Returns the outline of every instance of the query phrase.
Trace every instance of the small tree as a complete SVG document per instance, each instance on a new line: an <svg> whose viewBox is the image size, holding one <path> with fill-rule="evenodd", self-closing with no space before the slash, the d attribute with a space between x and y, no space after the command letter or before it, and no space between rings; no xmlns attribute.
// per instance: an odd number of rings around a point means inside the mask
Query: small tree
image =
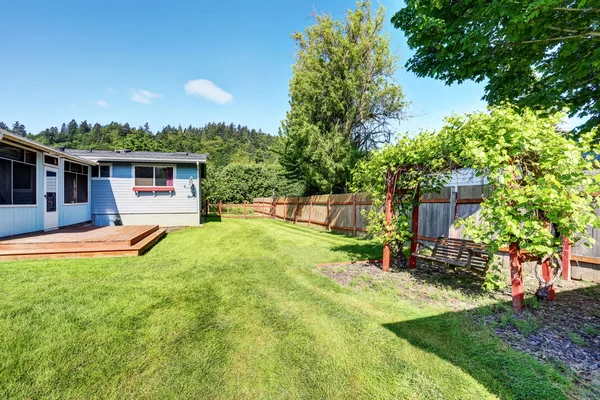
<svg viewBox="0 0 600 400"><path fill-rule="evenodd" d="M568 138L555 128L565 114L557 114L547 117L527 109L519 112L510 105L491 109L491 113L479 113L462 117L455 116L447 119L444 129L463 144L460 156L465 167L473 168L480 175L485 175L491 187L490 194L481 205L480 222L476 223L473 217L463 221L466 233L474 240L488 244L493 255L500 248L510 246L515 253L512 262L512 278L521 280L521 263L525 252L538 261L538 268L541 263L555 261L554 274L556 278L560 267L558 256L564 236L573 243L593 244L593 240L588 233L588 226L600 226L595 211L597 204L595 194L600 191L599 181L600 175L594 175L594 170L600 167L592 154L591 142L595 131L582 136L577 142ZM546 282L535 269L540 284L537 293L538 297L545 298L554 281ZM516 308L521 308L521 304L515 304Z"/></svg>
<svg viewBox="0 0 600 400"><path fill-rule="evenodd" d="M393 258L401 265L408 264L404 252L404 245L415 235L411 230L411 210L420 203L420 193L438 192L449 179L451 171L458 166L458 160L455 156L454 143L444 131L439 133L424 131L413 137L407 135L400 138L397 144L387 146L372 153L370 159L361 162L354 171L353 189L371 194L373 206L366 214L368 222L367 231L386 246L390 246ZM386 219L386 207L391 207L393 215L391 221Z"/></svg>

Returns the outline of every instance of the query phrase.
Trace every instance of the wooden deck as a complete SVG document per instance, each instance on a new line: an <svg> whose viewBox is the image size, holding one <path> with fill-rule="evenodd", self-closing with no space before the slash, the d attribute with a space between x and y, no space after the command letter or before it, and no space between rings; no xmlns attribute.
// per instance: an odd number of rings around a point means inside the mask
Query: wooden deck
<svg viewBox="0 0 600 400"><path fill-rule="evenodd" d="M164 236L166 230L154 225L148 226L115 226L105 227L85 226L65 228L54 231L29 234L0 239L0 261L36 259L43 258L80 258L103 257L123 257L140 255L150 248Z"/></svg>

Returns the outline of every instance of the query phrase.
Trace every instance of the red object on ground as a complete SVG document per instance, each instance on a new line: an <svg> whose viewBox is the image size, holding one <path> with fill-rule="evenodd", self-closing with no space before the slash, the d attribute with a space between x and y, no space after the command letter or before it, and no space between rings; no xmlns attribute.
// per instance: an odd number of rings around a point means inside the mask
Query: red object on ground
<svg viewBox="0 0 600 400"><path fill-rule="evenodd" d="M546 261L547 262L542 263L542 276L545 281L548 282L553 278L553 274L550 262ZM548 297L545 299L552 301L555 299L555 287L553 284L552 286L548 291Z"/></svg>
<svg viewBox="0 0 600 400"><path fill-rule="evenodd" d="M563 280L570 281L571 279L571 271L572 267L571 266L572 246L569 240L565 237L563 237L563 241L562 264L562 276Z"/></svg>
<svg viewBox="0 0 600 400"><path fill-rule="evenodd" d="M522 273L522 262L520 248L517 243L511 243L509 247L512 294L512 302L514 310L522 310L524 307L524 287Z"/></svg>
<svg viewBox="0 0 600 400"><path fill-rule="evenodd" d="M411 241L409 261L409 268L416 268L416 258L413 254L417 252L418 248L418 243L419 217L419 205L418 203L414 205L412 212L412 230L413 236ZM418 202L420 198L420 187L417 185L414 195Z"/></svg>

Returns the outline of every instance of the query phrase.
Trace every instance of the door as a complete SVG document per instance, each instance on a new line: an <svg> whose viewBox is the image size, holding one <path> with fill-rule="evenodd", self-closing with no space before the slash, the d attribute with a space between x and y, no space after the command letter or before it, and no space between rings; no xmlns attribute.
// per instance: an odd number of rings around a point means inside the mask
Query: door
<svg viewBox="0 0 600 400"><path fill-rule="evenodd" d="M45 204L44 225L44 229L47 230L57 229L58 227L57 193L58 187L57 175L58 171L57 169L49 167L44 167L44 190Z"/></svg>

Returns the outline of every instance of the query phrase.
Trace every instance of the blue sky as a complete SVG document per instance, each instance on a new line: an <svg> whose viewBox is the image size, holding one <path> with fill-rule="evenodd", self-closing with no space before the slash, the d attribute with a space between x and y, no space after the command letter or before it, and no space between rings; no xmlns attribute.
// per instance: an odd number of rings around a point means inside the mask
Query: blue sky
<svg viewBox="0 0 600 400"><path fill-rule="evenodd" d="M72 120L105 123L116 121L138 126L148 122L153 132L168 124L200 126L213 121L233 122L275 134L288 108L288 87L295 48L289 34L313 23L309 16L313 9L330 13L339 18L347 9L355 7L352 0L243 1L143 1L61 2L23 0L2 2L3 19L0 46L3 61L0 65L0 120L10 125L17 119L32 133ZM444 115L485 109L482 85L470 83L448 87L442 82L416 76L402 69L396 76L411 104L411 112L419 116L402 123L399 131L417 132L419 128L440 128ZM403 5L400 0L382 2L387 8L387 31L392 35L392 48L401 56L402 65L411 54L402 33L391 26L388 19Z"/></svg>

